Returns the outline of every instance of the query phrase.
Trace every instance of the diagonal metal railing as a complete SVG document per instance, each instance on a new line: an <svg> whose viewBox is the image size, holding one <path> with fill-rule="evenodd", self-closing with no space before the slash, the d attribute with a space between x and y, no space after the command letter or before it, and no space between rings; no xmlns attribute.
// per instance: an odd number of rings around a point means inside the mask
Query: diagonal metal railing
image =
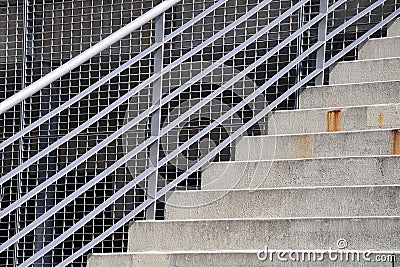
<svg viewBox="0 0 400 267"><path fill-rule="evenodd" d="M0 151L5 149L21 138L81 100L134 64L149 55L154 54L154 74L82 124L60 138L0 178L0 186L8 182L56 149L60 149L64 144L84 131L127 101L142 93L151 94L151 103L135 117L129 118L124 125L50 177L16 200L0 210L0 219L4 218L31 200L107 146L145 121L150 125L150 133L124 155L87 182L43 213L0 245L1 253L34 230L101 181L145 152L148 157L146 166L137 171L134 178L84 216L71 227L56 237L19 266L27 266L35 263L117 201L131 190L145 181L146 199L140 203L113 225L63 260L58 266L66 266L85 253L108 236L145 210L147 219L154 219L156 211L156 202L186 179L203 168L228 146L232 144L292 94L312 81L321 85L325 82L324 74L332 65L400 14L400 9L395 9L336 54L327 55L327 43L358 21L385 5L386 0L377 0L329 31L328 21L338 8L346 4L346 0L331 1L321 0L317 3L319 10L299 27L286 36L279 38L278 44L267 50L251 63L227 79L222 81L221 85L192 103L173 120L162 124L163 109L205 78L212 76L214 71L229 63L236 56L264 37L272 34L272 30L283 26L296 14L307 6L315 5L315 1L302 0L287 8L263 27L258 27L254 33L213 62L189 77L177 87L165 92L163 87L168 86L168 75L187 62L196 60L196 55L219 40L229 38L229 34L270 5L273 0L263 0L234 21L196 46L191 46L185 54L165 66L164 46L195 25L202 22L207 15L212 14L229 1L218 1L168 35L164 36L165 12L180 1L164 1L164 2L89 50L49 74L11 98L0 104L0 114L42 89L147 22L154 20L155 26L154 44L141 52L92 85L58 107L51 111L0 144ZM314 42L309 44L303 51L278 70L259 87L255 87L237 103L230 106L226 112L221 112L200 130L172 148L161 151L161 147L170 145L161 141L173 130L181 127L186 121L200 112L216 99L232 88L243 83L244 79L278 54L282 50L313 30L317 32ZM196 159L194 164L188 164L183 171L175 173L172 179L160 182L160 170L168 164L177 160L182 152L188 151L219 126L234 124L233 116L242 112L246 106L254 104L273 85L308 59L315 63L309 71L277 98L257 111L250 119L235 127L224 140L214 146L209 146L207 152Z"/></svg>

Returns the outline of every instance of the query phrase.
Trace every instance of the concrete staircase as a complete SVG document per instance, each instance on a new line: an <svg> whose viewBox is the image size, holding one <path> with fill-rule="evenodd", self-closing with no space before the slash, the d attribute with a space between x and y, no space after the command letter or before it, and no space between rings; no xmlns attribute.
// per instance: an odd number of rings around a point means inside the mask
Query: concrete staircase
<svg viewBox="0 0 400 267"><path fill-rule="evenodd" d="M201 191L182 191L173 193L168 199L165 221L146 221L133 223L130 228L128 253L91 255L88 260L88 266L320 266L398 266L400 258L397 254L397 263L375 261L380 254L388 256L390 251L400 251L400 18L389 27L387 38L369 40L359 49L359 61L338 63L330 72L330 86L304 88L300 95L300 109L293 111L277 111L268 118L269 136L244 137L237 146L235 162L214 163L203 172ZM373 261L332 261L326 254L323 262L298 261L279 261L276 255L273 261L261 259L266 247L270 250L340 250L368 250L379 251L368 256Z"/></svg>

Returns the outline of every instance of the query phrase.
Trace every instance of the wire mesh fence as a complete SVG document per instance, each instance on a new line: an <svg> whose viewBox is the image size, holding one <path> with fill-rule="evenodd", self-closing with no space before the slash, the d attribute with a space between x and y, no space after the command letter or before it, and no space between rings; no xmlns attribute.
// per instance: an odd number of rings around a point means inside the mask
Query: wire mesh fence
<svg viewBox="0 0 400 267"><path fill-rule="evenodd" d="M154 61L160 58L156 50L142 56L133 64L59 113L0 150L0 173L3 177L39 153L43 156L0 185L0 210L6 209L19 199L64 170L69 169L55 181L0 219L0 244L29 227L40 217L47 216L46 220L34 227L0 254L0 265L9 266L19 265L57 238L149 167L149 148L139 152L120 166L113 167L116 161L127 158L128 153L151 137L151 112L132 127L126 125L153 106L153 83L149 83L134 95L129 93L154 76ZM160 115L160 129L171 129L159 139L159 158L169 155L184 143L214 122L267 82L272 80L278 72L318 42L318 24L314 23L305 31L272 54L273 49L319 15L319 1L309 0L283 17L282 15L301 1L267 1L247 0L213 1L184 0L165 13L164 36L172 34L195 17L208 10L198 21L162 44L162 67L171 69L162 76L161 98L171 97L169 101L161 104ZM60 1L16 0L0 2L0 87L0 100L7 98L158 4L157 1L96 0L86 1ZM77 96L101 78L118 69L121 65L157 43L155 21L147 24L6 113L0 115L1 143L48 113ZM249 121L292 86L315 70L317 56L314 52L293 66L262 93L222 121L198 141L185 148L167 163L158 168L158 189L162 188L181 175L245 123ZM36 264L42 266L52 266L64 260L129 213L146 199L148 180L144 179L95 216L47 253ZM398 0L389 0L379 5L327 42L326 57L331 58L400 6ZM373 4L372 0L346 1L328 15L327 24L329 33ZM128 225L124 225L89 252L126 252ZM201 186L201 169L194 172L177 186L177 190L198 190ZM242 75L225 90L179 123L175 122L226 83L238 75ZM234 159L235 151L232 143L214 157L210 161L226 161ZM266 134L266 120L261 120L246 131L245 136ZM277 109L293 109L297 107L297 95L293 94L279 105ZM90 150L124 127L126 131L89 155ZM158 201L156 208L156 219L163 219L164 201ZM81 125L108 108L108 112L83 129ZM83 266L86 260L87 253L74 261L74 266ZM62 138L66 140L48 153L42 152ZM192 78L215 65L211 71L193 83ZM86 189L73 200L64 204L67 196ZM355 49L342 59L349 60L358 58ZM263 34L256 35L279 18L282 19ZM267 56L266 60L250 69L251 64ZM384 28L373 36L380 37L387 35ZM145 219L146 213L140 212L134 220ZM52 212L52 207L63 203L58 211ZM86 159L70 167L75 162L87 155ZM250 37L254 39L239 49ZM184 91L177 93L183 85L187 87ZM326 71L325 82L330 78ZM329 1L330 6L339 1ZM93 186L85 188L92 180Z"/></svg>

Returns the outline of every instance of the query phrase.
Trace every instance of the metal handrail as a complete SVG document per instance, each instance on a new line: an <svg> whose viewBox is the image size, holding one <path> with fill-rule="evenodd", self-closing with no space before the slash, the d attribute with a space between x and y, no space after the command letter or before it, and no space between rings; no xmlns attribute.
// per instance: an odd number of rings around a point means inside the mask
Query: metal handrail
<svg viewBox="0 0 400 267"><path fill-rule="evenodd" d="M228 1L229 0L220 0L180 27L164 38L163 42L155 43L111 72L89 87L60 106L51 111L9 138L1 143L0 144L0 151L7 147L9 145L45 122L60 113L64 110L70 107L75 103L82 99L101 86L143 58L153 52L164 44L170 41L177 36L209 14Z"/></svg>
<svg viewBox="0 0 400 267"><path fill-rule="evenodd" d="M292 41L309 29L347 0L341 0L336 2L325 11L316 16L310 21L253 63L169 124L161 130L158 136L151 136L105 170L39 217L0 246L0 252L16 242L22 237L84 192L121 166L144 149L148 147L161 137L231 86ZM189 169L154 195L148 195L148 199L95 239L80 249L59 265L64 266L95 245L164 195L179 183L208 162L224 148L232 142L294 92L314 78L376 31L398 15L400 10L397 10L390 15L334 57L326 62L322 60L315 71L305 77L247 122ZM0 212L0 218L2 218L53 183L135 125L170 101L189 87L263 35L299 8L305 5L310 0L302 0L251 37L185 83L122 127L73 162ZM265 0L236 21L210 38L133 89L79 127L34 156L0 179L0 185L8 180L71 138L108 113L116 107L208 45L224 35L272 1ZM262 93L291 69L320 48L324 47L325 43L347 27L387 0L378 0L367 8L324 37L323 41L318 41L286 66L260 87L223 115L187 141L158 161L157 167L163 166L185 149L205 135ZM20 266L26 266L34 262L68 237L144 179L156 172L157 168L148 168L132 181L128 183L78 222L27 260ZM159 48L162 44L155 44L120 67L129 67L133 59L139 60L144 52L149 53ZM225 1L220 1L212 7L221 6ZM123 70L118 69L114 76ZM61 110L51 114L58 114ZM106 78L111 79L111 75Z"/></svg>
<svg viewBox="0 0 400 267"><path fill-rule="evenodd" d="M7 99L0 103L0 114L2 114L44 88L59 78L68 73L72 70L78 67L93 57L125 37L134 31L163 13L182 0L164 0L164 1L133 21L110 35L96 44L70 60L33 83Z"/></svg>

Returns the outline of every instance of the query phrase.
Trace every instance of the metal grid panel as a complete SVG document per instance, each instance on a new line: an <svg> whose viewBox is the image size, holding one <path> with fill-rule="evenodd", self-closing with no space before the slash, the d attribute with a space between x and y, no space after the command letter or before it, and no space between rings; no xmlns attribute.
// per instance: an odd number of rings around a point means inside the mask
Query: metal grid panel
<svg viewBox="0 0 400 267"><path fill-rule="evenodd" d="M7 46L2 72L8 96L40 77L157 4L152 1L97 0L93 1L24 1L8 2L3 11L8 39L2 41L0 45ZM139 61L85 97L2 151L1 173L5 174L93 117L153 74L154 52ZM153 21L60 79L13 110L6 112L4 138L8 137L79 93L130 58L154 43L155 26ZM1 187L3 192L2 209L52 176L150 107L152 100L151 87L146 87L136 95L123 102L108 114L12 179ZM146 117L126 134L105 146L12 213L0 220L5 230L0 230L0 238L6 239L27 226L45 212L81 188L150 136L150 120ZM0 255L0 261L10 265L21 263L67 230L148 167L148 151L145 150L107 175L88 190L26 235L15 245ZM289 43L232 85L229 89L175 127L160 140L160 159L213 122L270 79L280 70L317 41L317 23L309 31ZM188 88L161 108L161 129L165 128L185 112L276 46L319 13L319 1L309 1L305 6L287 17L275 27ZM167 164L159 169L159 189L183 173L199 159L228 137L230 133L251 119L292 85L315 69L315 52L272 84L266 91L229 117L197 142L185 149ZM216 62L299 1L271 1L235 28L194 54L163 77L163 98L173 93L183 84L204 69ZM253 0L231 0L164 45L164 67L180 59L188 52L233 23L262 1ZM60 262L111 226L144 200L148 181L145 180L103 211L41 259L37 264L47 266ZM327 56L329 58L393 10L398 3L394 0L387 3L328 43ZM217 1L184 1L171 9L166 15L165 35L171 33ZM373 1L348 1L328 18L328 33L347 18L361 11ZM124 226L94 248L91 252L117 252L126 250L127 226ZM201 170L179 184L178 189L200 189ZM231 160L234 155L234 146L226 148L212 160ZM247 131L248 136L263 134L266 126L262 121ZM281 109L296 108L295 95L280 105ZM163 219L163 201L157 204L157 219ZM77 267L84 264L85 256L73 262ZM135 219L144 219L145 214L141 213ZM379 31L378 36L386 34ZM347 58L356 57L354 53Z"/></svg>

